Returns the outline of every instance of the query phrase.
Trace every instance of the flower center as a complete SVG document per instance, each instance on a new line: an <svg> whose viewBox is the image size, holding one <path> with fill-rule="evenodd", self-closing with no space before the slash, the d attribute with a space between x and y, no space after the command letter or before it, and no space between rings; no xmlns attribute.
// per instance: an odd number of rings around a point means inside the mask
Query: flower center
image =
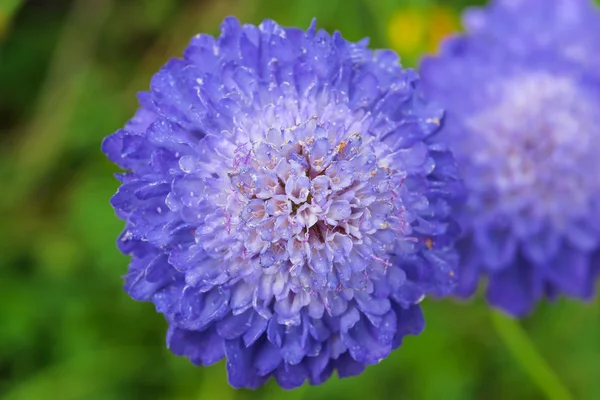
<svg viewBox="0 0 600 400"><path fill-rule="evenodd" d="M518 200L524 213L537 217L549 217L558 223L566 216L585 212L590 194L599 191L598 180L587 171L600 169L600 163L591 150L600 146L594 122L596 118L592 109L584 94L571 79L544 73L539 73L515 78L508 82L500 82L500 90L492 85L490 93L500 94L500 101L476 116L469 121L469 127L478 134L472 136L472 140L477 142L478 152L472 156L473 167L487 175L488 187L479 189L495 191L503 203L511 208L514 204L510 199ZM530 199L529 203L523 204L522 199Z"/></svg>
<svg viewBox="0 0 600 400"><path fill-rule="evenodd" d="M365 286L367 264L377 262L383 270L391 263L387 260L398 235L403 235L405 226L402 203L396 191L402 186L404 174L381 165L372 143L363 139L360 134L331 129L311 118L306 122L287 129L270 130L263 141L243 143L236 148L232 170L229 174L231 200L228 209L231 227L242 242L242 258L256 262L268 274L287 268L291 277L297 278L299 287L341 292L346 287L355 288L358 281L355 274L359 272Z"/></svg>

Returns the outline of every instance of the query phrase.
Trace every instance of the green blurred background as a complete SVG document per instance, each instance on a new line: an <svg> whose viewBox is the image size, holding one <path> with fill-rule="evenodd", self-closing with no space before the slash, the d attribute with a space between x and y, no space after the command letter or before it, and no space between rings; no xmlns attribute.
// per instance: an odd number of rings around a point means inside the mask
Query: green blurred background
<svg viewBox="0 0 600 400"><path fill-rule="evenodd" d="M286 393L272 382L258 391L234 390L227 385L224 362L208 368L194 368L188 361L170 354L164 347L166 324L151 304L134 302L120 289L128 260L117 252L114 242L123 224L115 217L108 200L118 186L112 175L116 170L99 151L101 139L123 125L136 109L136 91L146 90L151 76L169 57L178 56L191 36L198 32L217 33L221 18L231 14L246 22L257 23L266 16L286 25L307 27L312 17L317 17L319 26L331 31L340 29L348 39L356 40L369 35L373 47L393 47L400 53L406 66L414 66L423 52L434 52L442 36L458 29L458 14L464 7L484 1L370 0L208 0L198 1L139 0L0 0L0 297L0 399L313 399L544 399L600 399L600 304L560 300L555 305L541 304L533 315L518 323L488 310L480 298L470 303L426 300L424 304L428 325L423 335L408 338L399 350L358 377L341 380L334 378L321 387L306 386Z"/></svg>

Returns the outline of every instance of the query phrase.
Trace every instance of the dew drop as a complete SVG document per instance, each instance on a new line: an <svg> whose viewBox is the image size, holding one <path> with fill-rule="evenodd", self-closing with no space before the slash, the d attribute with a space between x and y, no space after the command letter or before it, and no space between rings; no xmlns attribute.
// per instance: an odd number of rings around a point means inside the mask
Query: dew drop
<svg viewBox="0 0 600 400"><path fill-rule="evenodd" d="M190 156L183 156L179 161L179 165L182 171L186 173L190 173L194 172L196 167L194 158Z"/></svg>

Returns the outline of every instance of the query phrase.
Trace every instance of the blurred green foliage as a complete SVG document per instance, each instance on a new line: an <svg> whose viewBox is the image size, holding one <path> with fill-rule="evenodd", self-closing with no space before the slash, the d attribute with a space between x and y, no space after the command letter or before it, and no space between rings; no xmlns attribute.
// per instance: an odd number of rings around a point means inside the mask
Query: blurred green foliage
<svg viewBox="0 0 600 400"><path fill-rule="evenodd" d="M340 31L351 41L370 35L372 47L396 47L409 67L415 64L421 51L432 51L432 43L453 26L462 8L482 1L384 0L175 0L31 0L27 2L0 0L0 177L3 191L0 201L0 398L9 400L66 399L338 399L386 398L451 400L569 398L560 388L561 380L576 399L600 399L600 305L561 300L552 305L542 303L534 315L519 323L490 312L480 298L470 303L426 300L424 305L428 324L424 335L408 338L401 349L357 378L341 380L335 378L319 388L306 386L287 393L271 383L257 392L236 391L227 386L223 362L208 368L194 368L187 360L171 355L164 347L166 324L150 304L135 303L121 290L121 278L127 267L127 258L119 254L114 243L123 224L114 215L108 201L118 186L111 174L117 171L98 150L103 137L121 127L136 108L135 92L146 89L151 76L169 57L178 56L190 37L197 32L217 33L219 23L225 15L236 15L243 21L256 23L267 16L285 25L306 27L315 16L320 27Z"/></svg>

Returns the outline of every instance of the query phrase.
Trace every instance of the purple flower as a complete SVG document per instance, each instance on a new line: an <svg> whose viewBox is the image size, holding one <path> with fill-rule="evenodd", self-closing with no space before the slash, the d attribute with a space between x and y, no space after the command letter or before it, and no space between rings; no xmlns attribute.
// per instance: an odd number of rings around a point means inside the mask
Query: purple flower
<svg viewBox="0 0 600 400"><path fill-rule="evenodd" d="M527 314L543 296L554 298L560 294L585 299L593 296L595 283L600 271L600 129L600 81L599 76L600 16L591 2L580 0L503 0L494 2L486 9L472 10L465 15L466 34L447 40L439 56L424 60L422 67L423 85L427 94L448 107L443 136L455 153L469 193L469 200L459 214L465 234L459 245L462 255L461 277L457 293L466 297L474 292L481 274L488 277L487 297L490 304L517 316Z"/></svg>
<svg viewBox="0 0 600 400"><path fill-rule="evenodd" d="M424 325L419 303L427 293L442 294L452 291L457 257L452 247L459 226L450 219L450 204L461 192L452 155L433 139L440 123L441 111L427 105L419 94L417 74L401 68L394 52L367 50L367 42L349 43L338 32L331 36L324 31L283 28L268 19L257 27L229 18L223 23L220 38L196 35L182 58L169 61L152 79L150 92L138 95L142 107L125 128L106 138L102 150L127 173L118 176L122 184L111 203L127 224L117 246L132 258L124 289L136 300L152 301L169 322L167 345L176 354L188 357L194 364L210 365L226 357L229 380L234 387L258 388L272 375L284 389L326 381L336 369L341 377L359 374L368 364L378 363L400 344L406 334L419 334Z"/></svg>

